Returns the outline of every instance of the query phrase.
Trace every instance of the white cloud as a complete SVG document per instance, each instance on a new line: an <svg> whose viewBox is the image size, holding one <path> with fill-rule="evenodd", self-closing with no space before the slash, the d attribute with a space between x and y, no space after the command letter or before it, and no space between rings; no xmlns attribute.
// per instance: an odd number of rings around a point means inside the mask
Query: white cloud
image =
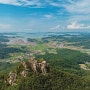
<svg viewBox="0 0 90 90"><path fill-rule="evenodd" d="M80 24L76 22L72 22L71 24L67 25L67 28L70 29L90 29L90 26L85 26L84 24Z"/></svg>
<svg viewBox="0 0 90 90"><path fill-rule="evenodd" d="M90 0L64 0L66 1L62 0L55 0L57 1L51 0L43 0L45 1L39 0L0 0L0 3L4 4L8 4L22 6L32 6L41 7L45 6L46 7L50 5L53 6L58 7L62 7L66 8L66 10L72 13L90 13Z"/></svg>
<svg viewBox="0 0 90 90"><path fill-rule="evenodd" d="M78 0L74 2L75 1L69 0L68 0L71 4L62 5L70 12L73 13L83 14L87 14L90 13L90 0Z"/></svg>
<svg viewBox="0 0 90 90"><path fill-rule="evenodd" d="M4 29L8 29L12 28L12 25L8 24L0 24L0 28L1 30Z"/></svg>
<svg viewBox="0 0 90 90"><path fill-rule="evenodd" d="M45 7L51 5L57 7L62 7L66 8L69 12L73 13L77 12L78 13L90 13L90 0L64 0L66 1L62 0L55 0L57 1L51 0L43 0L45 1L39 0L0 0L0 3L7 4L15 5L22 6L31 6L29 5L34 6L40 7L45 6Z"/></svg>
<svg viewBox="0 0 90 90"><path fill-rule="evenodd" d="M86 26L85 29L90 29L90 25L88 26Z"/></svg>
<svg viewBox="0 0 90 90"><path fill-rule="evenodd" d="M58 7L60 7L60 4L55 2L51 2L50 5Z"/></svg>
<svg viewBox="0 0 90 90"><path fill-rule="evenodd" d="M0 0L0 3L4 4L8 4L20 6L22 4L17 1L19 0Z"/></svg>
<svg viewBox="0 0 90 90"><path fill-rule="evenodd" d="M74 21L80 21L78 22L89 21L90 19L90 0L68 0L66 1L69 3L64 3L63 4L62 2L61 7L64 7L64 10L63 11L60 10L57 11L60 12L62 15L62 11L64 13L64 15L69 15L70 17L67 16L69 21L69 22ZM67 0L64 1L65 0L63 0L63 1L64 2ZM62 0L59 0L61 1L62 1ZM59 14L59 13L58 12L58 14Z"/></svg>
<svg viewBox="0 0 90 90"><path fill-rule="evenodd" d="M60 25L56 25L56 26L49 29L54 30L60 29Z"/></svg>
<svg viewBox="0 0 90 90"><path fill-rule="evenodd" d="M63 1L63 0L58 1L60 0L55 1L51 0L45 0L48 4L49 5L56 7L61 7L61 5Z"/></svg>
<svg viewBox="0 0 90 90"><path fill-rule="evenodd" d="M38 1L40 0L31 0L33 1L27 0L0 0L0 3L5 4L7 4L19 6L35 6L40 7L41 5L42 4Z"/></svg>
<svg viewBox="0 0 90 90"><path fill-rule="evenodd" d="M51 14L47 14L43 16L47 19L49 19L53 17Z"/></svg>

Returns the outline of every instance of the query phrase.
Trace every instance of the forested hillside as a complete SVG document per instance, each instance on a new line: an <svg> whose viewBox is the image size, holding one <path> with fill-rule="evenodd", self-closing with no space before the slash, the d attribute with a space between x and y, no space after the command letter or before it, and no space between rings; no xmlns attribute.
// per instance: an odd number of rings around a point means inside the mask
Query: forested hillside
<svg viewBox="0 0 90 90"><path fill-rule="evenodd" d="M86 62L90 62L90 55L85 54L87 53L82 53L79 51L72 50L68 49L57 49L57 54L54 54L46 52L46 54L44 55L36 55L36 59L41 60L39 59L43 59L42 58L48 62L53 66L56 68L59 68L72 73L72 72L78 74L84 74L80 72L82 71L80 68L79 64L84 64Z"/></svg>
<svg viewBox="0 0 90 90"><path fill-rule="evenodd" d="M19 41L21 41L21 39L16 38L12 36L13 37L2 36L0 46L0 90L90 90L90 60L89 49L87 50L88 46L84 45L86 41L87 45L89 46L89 35L86 36L86 34L81 34L76 37L76 36L68 34L64 34L66 35L52 35L48 37L40 38L27 38L25 42L27 42L27 43L22 45L19 43L8 44L9 39L13 41L15 39ZM36 65L37 62L39 64L33 68L30 62L30 60L34 57L36 63L33 63ZM42 69L43 61L47 63L47 67L43 71ZM71 45L73 45L73 48L67 48ZM80 48L79 45L83 42L82 46ZM35 72L33 69L36 67ZM84 53L81 52L83 49ZM84 49L85 47L86 46L86 49ZM86 54L85 52L86 50ZM88 55L87 53L88 51ZM24 65L23 63L24 61ZM44 75L43 73L44 71Z"/></svg>
<svg viewBox="0 0 90 90"><path fill-rule="evenodd" d="M19 66L17 66L16 70L15 68L17 76L17 77L15 81L16 84L12 86L7 82L8 74L0 75L0 90L88 90L90 89L89 87L82 77L72 74L64 72L60 70L56 69L51 66L50 67L49 65L50 69L44 76L41 72L36 73L36 74L32 71L29 63L27 61L28 66L29 64L28 69L29 69L28 71L28 75L25 77L21 76L19 72L21 72L23 67L21 63Z"/></svg>

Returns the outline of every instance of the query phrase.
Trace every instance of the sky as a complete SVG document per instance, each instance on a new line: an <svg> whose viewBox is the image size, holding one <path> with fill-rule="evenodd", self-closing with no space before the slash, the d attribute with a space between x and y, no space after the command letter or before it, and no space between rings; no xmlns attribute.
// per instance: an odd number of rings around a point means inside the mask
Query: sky
<svg viewBox="0 0 90 90"><path fill-rule="evenodd" d="M0 0L0 32L83 32L85 31L90 32L90 0Z"/></svg>

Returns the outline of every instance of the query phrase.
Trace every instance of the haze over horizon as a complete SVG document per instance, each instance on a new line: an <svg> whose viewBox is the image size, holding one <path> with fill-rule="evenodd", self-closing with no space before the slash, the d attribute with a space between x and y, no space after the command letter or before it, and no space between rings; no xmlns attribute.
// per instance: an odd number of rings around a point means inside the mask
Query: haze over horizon
<svg viewBox="0 0 90 90"><path fill-rule="evenodd" d="M0 0L0 32L90 32L90 0L42 0L44 1L40 0Z"/></svg>

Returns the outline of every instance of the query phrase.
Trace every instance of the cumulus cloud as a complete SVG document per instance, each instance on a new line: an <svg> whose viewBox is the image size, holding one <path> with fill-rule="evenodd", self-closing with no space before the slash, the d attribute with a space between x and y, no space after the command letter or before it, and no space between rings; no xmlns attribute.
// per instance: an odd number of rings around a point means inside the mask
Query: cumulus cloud
<svg viewBox="0 0 90 90"><path fill-rule="evenodd" d="M84 24L80 24L76 22L72 22L71 24L67 25L67 29L90 29L90 26L85 26Z"/></svg>
<svg viewBox="0 0 90 90"><path fill-rule="evenodd" d="M0 29L9 29L13 26L12 25L8 24L0 24Z"/></svg>

